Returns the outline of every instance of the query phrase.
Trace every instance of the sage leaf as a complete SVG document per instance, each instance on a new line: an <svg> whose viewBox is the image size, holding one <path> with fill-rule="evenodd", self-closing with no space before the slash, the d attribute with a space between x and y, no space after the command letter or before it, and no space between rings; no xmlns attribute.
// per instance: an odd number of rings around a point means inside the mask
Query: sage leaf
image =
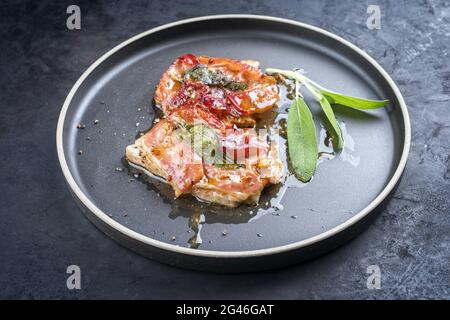
<svg viewBox="0 0 450 320"><path fill-rule="evenodd" d="M291 164L296 177L303 182L308 182L312 177L315 171L318 157L318 148L317 143L316 130L312 115L308 107L302 98L298 96L292 103L289 110L287 123L288 149Z"/></svg>
<svg viewBox="0 0 450 320"><path fill-rule="evenodd" d="M364 99L350 96L331 91L322 89L319 89L320 93L327 98L328 101L332 104L337 104L357 109L374 109L384 107L390 100L376 100Z"/></svg>
<svg viewBox="0 0 450 320"><path fill-rule="evenodd" d="M210 70L204 65L197 65L192 68L186 71L184 75L184 79L190 79L204 83L208 85L220 86L228 89L232 91L242 91L248 89L248 84L244 82L234 81L228 77L224 75L221 71L214 71Z"/></svg>
<svg viewBox="0 0 450 320"><path fill-rule="evenodd" d="M301 181L306 182L310 180L314 173L317 162L318 150L316 132L315 126L309 109L298 90L297 83L302 84L314 97L320 104L326 116L327 122L327 129L332 138L333 144L333 148L337 151L343 148L344 143L341 130L333 112L331 105L340 105L357 109L373 109L385 106L390 100L373 100L354 97L335 92L327 89L300 73L295 71L272 68L268 68L265 73L272 74L278 74L296 81L296 99L292 104L289 110L288 117L288 148L290 160L295 176Z"/></svg>
<svg viewBox="0 0 450 320"><path fill-rule="evenodd" d="M294 71L289 70L285 70L273 68L269 68L265 71L270 74L277 73L306 85L309 91L311 91L311 86L319 91L323 95L327 98L330 104L338 104L349 107L357 109L374 109L383 107L390 101L386 99L382 100L378 100L364 99L343 94L329 90L323 87L317 83L310 79L304 75Z"/></svg>
<svg viewBox="0 0 450 320"><path fill-rule="evenodd" d="M332 108L329 102L325 96L322 96L319 101L320 104L327 118L328 122L328 124L327 129L330 134L332 138L333 146L336 151L341 150L343 146L343 141L342 132L336 119Z"/></svg>

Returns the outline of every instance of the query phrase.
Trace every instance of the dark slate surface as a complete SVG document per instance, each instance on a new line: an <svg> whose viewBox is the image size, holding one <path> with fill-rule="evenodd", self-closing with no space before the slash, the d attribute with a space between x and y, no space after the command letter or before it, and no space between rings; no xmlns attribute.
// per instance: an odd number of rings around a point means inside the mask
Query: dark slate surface
<svg viewBox="0 0 450 320"><path fill-rule="evenodd" d="M369 4L379 4L383 14L381 30L367 30L367 3L348 1L229 1L190 1L76 2L82 9L82 30L69 32L65 26L67 2L34 1L30 3L0 4L0 106L1 175L0 184L0 298L296 298L450 298L450 111L450 47L450 7L448 1L373 1ZM58 114L66 94L79 76L95 59L115 45L138 33L158 25L184 18L221 13L248 13L272 15L294 19L327 29L351 41L371 54L391 74L403 93L410 111L413 129L411 154L402 182L389 204L370 228L350 243L316 260L281 270L253 274L219 275L176 269L143 258L118 245L100 232L83 217L71 197L63 179L56 156L55 133ZM82 268L82 291L69 291L66 287L66 266L76 264ZM382 290L366 289L366 267L372 264L380 265L382 273Z"/></svg>

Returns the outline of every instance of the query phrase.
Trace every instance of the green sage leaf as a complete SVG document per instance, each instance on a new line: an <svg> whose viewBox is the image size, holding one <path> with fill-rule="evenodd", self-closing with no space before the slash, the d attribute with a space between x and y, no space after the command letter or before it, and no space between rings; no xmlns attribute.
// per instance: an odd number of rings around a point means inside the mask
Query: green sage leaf
<svg viewBox="0 0 450 320"><path fill-rule="evenodd" d="M330 134L332 138L333 146L336 151L341 150L343 146L343 141L342 132L336 119L332 108L329 102L325 96L322 96L319 102L327 118L328 122L327 129Z"/></svg>
<svg viewBox="0 0 450 320"><path fill-rule="evenodd" d="M301 97L297 97L292 103L289 110L287 123L288 149L290 161L296 177L303 182L308 182L312 177L315 171L318 157L318 148L317 143L316 130L312 115L307 105Z"/></svg>
<svg viewBox="0 0 450 320"><path fill-rule="evenodd" d="M337 104L357 109L374 109L384 107L390 100L376 100L364 99L350 96L331 91L322 89L319 89L320 93L327 98L328 101L332 104Z"/></svg>

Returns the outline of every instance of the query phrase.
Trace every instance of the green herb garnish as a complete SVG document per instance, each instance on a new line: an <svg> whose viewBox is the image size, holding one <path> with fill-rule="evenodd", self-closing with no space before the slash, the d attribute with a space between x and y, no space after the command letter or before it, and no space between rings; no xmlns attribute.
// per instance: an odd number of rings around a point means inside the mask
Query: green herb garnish
<svg viewBox="0 0 450 320"><path fill-rule="evenodd" d="M386 99L384 100L376 100L364 99L343 94L329 90L323 87L312 80L303 75L299 73L294 71L271 68L266 69L266 73L272 74L273 73L277 73L291 79L298 81L306 86L308 90L318 92L321 96L325 96L331 105L336 104L357 109L373 109L383 107L390 101Z"/></svg>
<svg viewBox="0 0 450 320"><path fill-rule="evenodd" d="M226 169L236 169L245 167L245 164L236 163L228 154L223 152L219 139L215 131L207 125L202 123L188 124L182 119L176 119L178 129L177 133L180 138L186 142L189 143L193 150L197 155L201 156L203 161L212 165Z"/></svg>
<svg viewBox="0 0 450 320"><path fill-rule="evenodd" d="M242 91L247 89L248 87L248 85L244 82L232 81L230 81L224 85L224 87L232 91Z"/></svg>
<svg viewBox="0 0 450 320"><path fill-rule="evenodd" d="M342 132L336 119L332 108L328 100L323 96L322 96L319 101L320 104L325 114L328 121L326 125L328 131L331 136L333 145L335 150L340 150L343 148L344 140L343 142Z"/></svg>
<svg viewBox="0 0 450 320"><path fill-rule="evenodd" d="M288 139L288 145L289 157L296 176L300 181L307 182L312 178L315 170L318 157L318 151L315 125L310 111L303 99L299 96L297 96L290 106L287 123L288 129L287 133Z"/></svg>
<svg viewBox="0 0 450 320"><path fill-rule="evenodd" d="M240 168L245 168L245 164L231 163L214 163L213 165L217 167L223 168L225 169L232 170Z"/></svg>
<svg viewBox="0 0 450 320"><path fill-rule="evenodd" d="M181 139L189 143L192 147L195 153L201 156L204 161L209 162L213 162L215 158L216 154L216 149L218 148L219 142L218 138L216 134L213 129L206 125L201 123L193 124L187 124L181 119L177 119L177 124L179 129L178 134Z"/></svg>
<svg viewBox="0 0 450 320"><path fill-rule="evenodd" d="M294 71L271 68L267 68L265 73L272 74L276 73L296 81L296 88L295 99L289 110L288 117L288 147L289 155L295 174L301 181L305 182L310 180L314 172L317 160L317 149L316 132L310 111L303 98L299 95L297 82L305 86L319 103L326 117L326 126L328 131L332 138L333 147L337 151L342 150L344 143L341 130L333 112L332 105L340 105L357 109L373 109L385 106L390 100L372 100L359 98L346 95L329 90L321 86L312 80L301 74Z"/></svg>
<svg viewBox="0 0 450 320"><path fill-rule="evenodd" d="M216 71L210 70L204 65L199 64L193 67L185 72L184 77L186 79L190 79L210 85L215 86L220 86L228 89L232 91L237 91L246 90L249 86L244 82L234 81L230 79L220 71Z"/></svg>

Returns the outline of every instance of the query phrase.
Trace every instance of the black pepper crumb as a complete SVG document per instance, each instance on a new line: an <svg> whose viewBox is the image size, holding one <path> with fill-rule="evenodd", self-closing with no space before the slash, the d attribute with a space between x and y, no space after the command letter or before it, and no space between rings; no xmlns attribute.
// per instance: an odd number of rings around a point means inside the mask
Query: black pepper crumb
<svg viewBox="0 0 450 320"><path fill-rule="evenodd" d="M288 95L287 93L287 98L291 100L294 100L295 96L294 94L290 93Z"/></svg>

